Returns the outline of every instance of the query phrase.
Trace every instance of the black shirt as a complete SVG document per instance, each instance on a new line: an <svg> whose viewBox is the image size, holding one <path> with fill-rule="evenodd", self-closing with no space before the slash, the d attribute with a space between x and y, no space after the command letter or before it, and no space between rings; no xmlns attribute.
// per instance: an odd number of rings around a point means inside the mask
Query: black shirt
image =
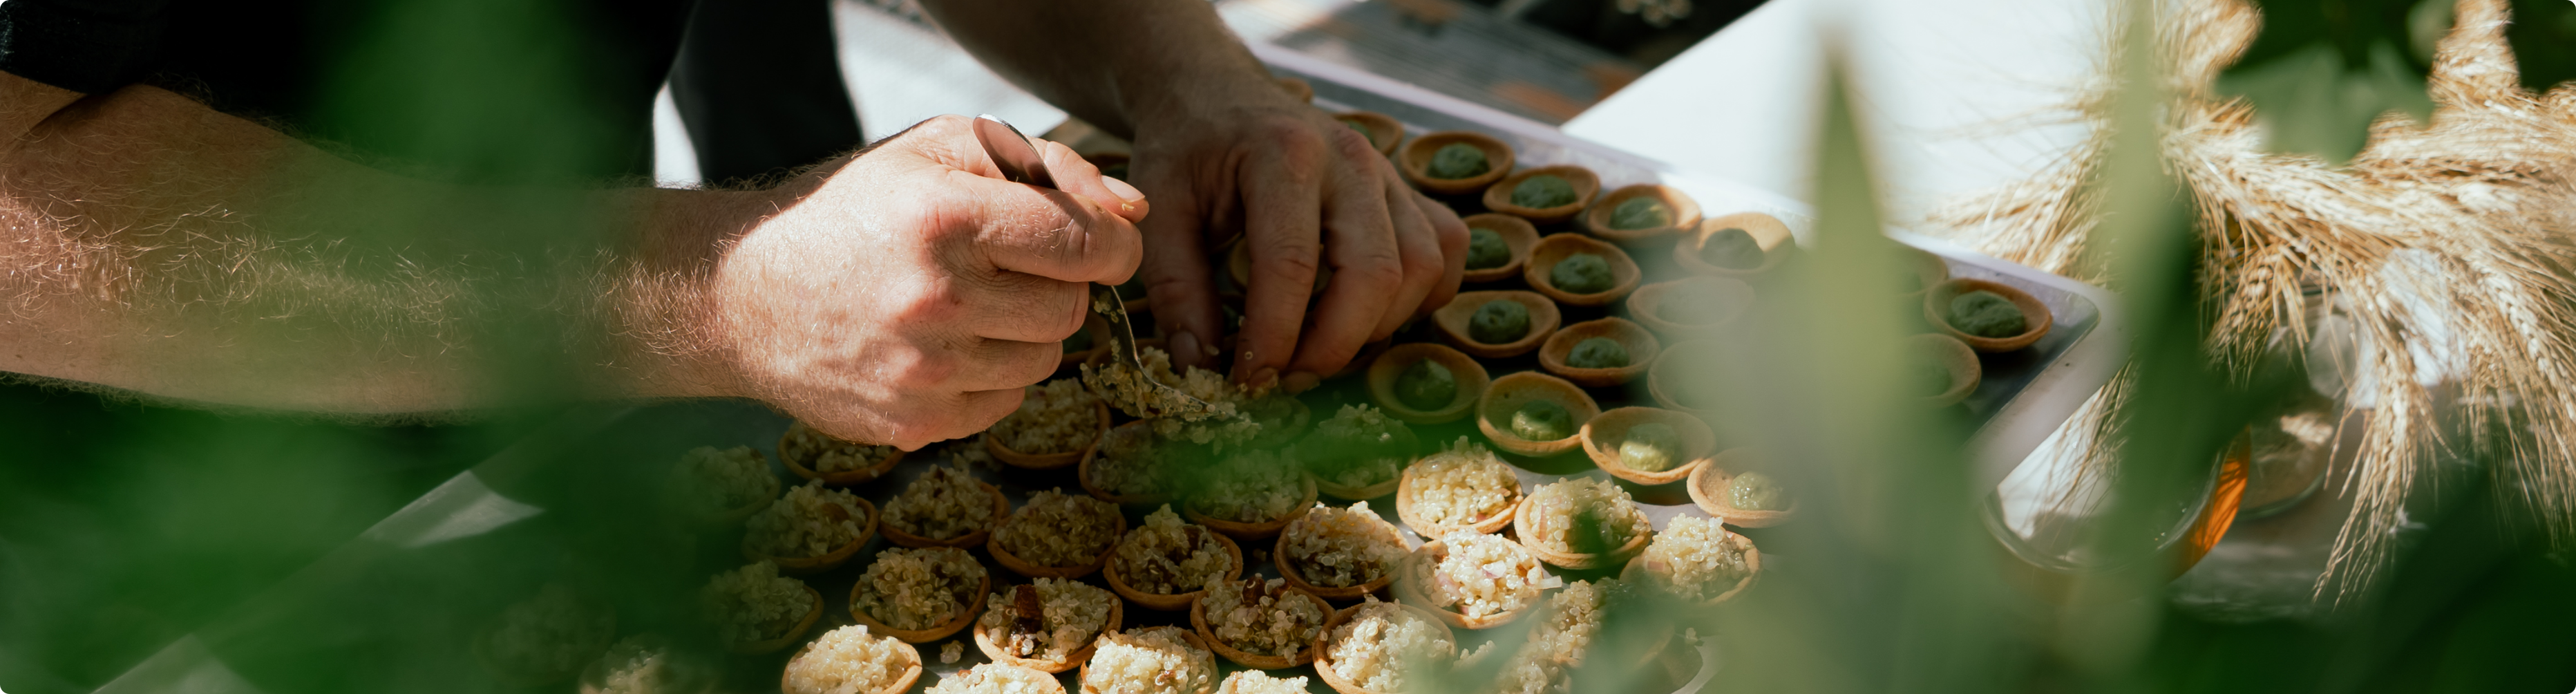
<svg viewBox="0 0 2576 694"><path fill-rule="evenodd" d="M836 65L826 0L283 0L12 0L0 6L0 70L74 91L99 94L132 83L149 83L187 93L222 111L266 121L290 133L378 166L454 180L506 182L651 174L650 103L668 78L698 151L702 175L711 182L754 177L811 163L860 145L856 117Z"/></svg>

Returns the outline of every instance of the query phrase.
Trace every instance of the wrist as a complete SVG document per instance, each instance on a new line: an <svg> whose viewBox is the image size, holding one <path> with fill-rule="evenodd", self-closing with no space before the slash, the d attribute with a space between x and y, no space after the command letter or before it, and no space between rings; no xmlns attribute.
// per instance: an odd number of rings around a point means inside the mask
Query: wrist
<svg viewBox="0 0 2576 694"><path fill-rule="evenodd" d="M774 209L762 191L711 191L650 189L637 191L638 231L631 245L598 273L596 292L602 298L598 324L606 338L608 391L630 397L756 397L757 393L743 369L724 312L717 276L727 251Z"/></svg>

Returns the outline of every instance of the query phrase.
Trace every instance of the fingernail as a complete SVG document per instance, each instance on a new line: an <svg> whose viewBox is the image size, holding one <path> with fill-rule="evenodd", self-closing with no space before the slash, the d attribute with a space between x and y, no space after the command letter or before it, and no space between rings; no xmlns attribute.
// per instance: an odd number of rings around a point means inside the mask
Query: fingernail
<svg viewBox="0 0 2576 694"><path fill-rule="evenodd" d="M1282 388L1292 394L1301 393L1314 388L1320 384L1321 377L1314 373L1303 371L1297 371L1286 375L1281 382Z"/></svg>
<svg viewBox="0 0 2576 694"><path fill-rule="evenodd" d="M1254 372L1251 377L1243 382L1244 386L1256 388L1279 384L1280 374L1275 368L1264 367Z"/></svg>
<svg viewBox="0 0 2576 694"><path fill-rule="evenodd" d="M1194 334L1187 332L1176 332L1167 341L1177 365L1183 367L1201 365L1204 356L1201 352L1201 344Z"/></svg>
<svg viewBox="0 0 2576 694"><path fill-rule="evenodd" d="M1104 176L1102 179L1108 190L1131 206L1143 200L1145 196L1141 191L1130 184L1117 178Z"/></svg>

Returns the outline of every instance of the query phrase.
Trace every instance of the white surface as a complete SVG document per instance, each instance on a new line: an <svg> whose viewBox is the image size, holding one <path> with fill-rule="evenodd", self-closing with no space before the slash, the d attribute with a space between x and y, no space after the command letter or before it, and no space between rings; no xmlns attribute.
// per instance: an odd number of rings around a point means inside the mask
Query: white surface
<svg viewBox="0 0 2576 694"><path fill-rule="evenodd" d="M1891 199L1890 220L1907 222L1941 199L2027 176L2080 141L2087 130L2064 122L2064 109L2101 61L2106 0L1773 0L1564 125L1565 132L1694 171L1808 200L1824 51L1838 33L1848 47L1856 109Z"/></svg>

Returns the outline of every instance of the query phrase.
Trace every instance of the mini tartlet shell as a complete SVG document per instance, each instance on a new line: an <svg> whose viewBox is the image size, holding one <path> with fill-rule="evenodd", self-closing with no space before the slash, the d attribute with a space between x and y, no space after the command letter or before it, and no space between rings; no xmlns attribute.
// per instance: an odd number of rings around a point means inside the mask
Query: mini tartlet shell
<svg viewBox="0 0 2576 694"><path fill-rule="evenodd" d="M1178 631L1191 649L1202 651L1210 651L1208 640L1191 630L1183 629ZM1089 654L1086 654L1081 665L1081 672L1077 676L1077 682L1087 681ZM1213 681L1208 688L1193 694L1210 694L1216 690ZM1083 690L1086 694L1090 694L1091 690L1085 686ZM1139 629L1146 629L1140 625ZM1095 645L1098 640L1095 636Z"/></svg>
<svg viewBox="0 0 2576 694"><path fill-rule="evenodd" d="M1517 454L1531 456L1547 456L1571 451L1581 445L1580 428L1602 412L1598 404L1580 388L1565 380L1537 372L1518 372L1496 379L1480 401L1477 409L1479 430L1499 448ZM1510 419L1520 407L1536 400L1547 400L1560 406L1571 416L1577 432L1560 439L1545 441L1532 441L1521 438L1510 429Z"/></svg>
<svg viewBox="0 0 2576 694"><path fill-rule="evenodd" d="M1259 541L1274 537L1289 523L1305 515L1315 504L1318 497L1317 487L1311 478L1302 474L1296 477L1301 490L1300 499L1292 510L1275 519L1248 523L1210 517L1198 511L1195 504L1186 500L1180 504L1180 513L1185 519L1241 541Z"/></svg>
<svg viewBox="0 0 2576 694"><path fill-rule="evenodd" d="M1401 123L1392 117L1381 113L1362 111L1354 111L1333 115L1336 120L1361 126L1365 130L1372 147L1382 155L1392 155L1401 141L1404 130Z"/></svg>
<svg viewBox="0 0 2576 694"><path fill-rule="evenodd" d="M772 474L764 474L767 481L763 498L739 507L711 514L700 513L679 502L671 503L688 523L703 527L724 528L739 525L749 517L770 505L781 495L783 484Z"/></svg>
<svg viewBox="0 0 2576 694"><path fill-rule="evenodd" d="M1560 233L1542 238L1532 251L1523 268L1524 279L1533 289L1555 301L1570 306L1601 306L1617 301L1637 288L1642 276L1640 268L1628 254L1616 246L1580 234ZM1613 283L1611 287L1600 292L1575 294L1554 286L1551 272L1558 263L1577 253L1591 253L1603 258L1611 270Z"/></svg>
<svg viewBox="0 0 2576 694"><path fill-rule="evenodd" d="M1693 277L1641 286L1627 299L1629 314L1637 323L1666 336L1680 338L1712 337L1723 333L1725 329L1748 312L1754 303L1756 292L1752 286L1738 279L1723 277ZM1675 302L1688 300L1718 301L1724 304L1723 317L1714 323L1697 324L1680 322L1669 317L1665 308Z"/></svg>
<svg viewBox="0 0 2576 694"><path fill-rule="evenodd" d="M1073 566L1041 566L1030 563L1009 552L996 541L988 537L985 547L994 560L1008 570L1030 578L1078 579L1098 571L1115 551L1115 543L1084 564ZM1114 516L1115 524L1113 535L1124 536L1128 526L1123 514Z"/></svg>
<svg viewBox="0 0 2576 694"><path fill-rule="evenodd" d="M910 662L905 671L900 674L886 687L867 694L895 694L909 691L916 684L923 673L923 661L918 649L913 646L911 642L899 640L900 646L899 652L905 655ZM791 693L795 691L787 686L787 676L783 671L780 678L782 693ZM876 629L873 625L869 625L872 632ZM810 648L812 644L808 643L806 647Z"/></svg>
<svg viewBox="0 0 2576 694"><path fill-rule="evenodd" d="M1985 280L1960 278L1946 281L1932 287L1924 294L1924 316L1931 324L1977 351L1992 353L2008 352L2026 348L2046 335L2053 328L2053 318L2046 304L2027 292L2011 286ZM1997 294L2012 302L2025 317L2027 328L2023 333L2003 338L1988 338L1964 332L1951 325L1948 319L1948 305L1956 296L1980 290Z"/></svg>
<svg viewBox="0 0 2576 694"><path fill-rule="evenodd" d="M1717 449L1715 433L1697 417L1676 411L1644 407L1622 407L1606 411L1582 426L1580 437L1586 453L1600 469L1618 478L1643 485L1660 485L1683 481L1699 468L1707 465ZM1671 427L1682 437L1683 449L1677 455L1683 462L1668 470L1654 472L1632 469L1622 464L1618 448L1631 428L1645 423L1660 423Z"/></svg>
<svg viewBox="0 0 2576 694"><path fill-rule="evenodd" d="M1682 235L1674 252L1675 264L1694 274L1751 279L1764 276L1784 264L1798 249L1790 229L1773 216L1758 212L1742 212L1703 220L1695 231ZM1730 228L1744 230L1764 253L1762 264L1752 268L1741 269L1720 267L1708 263L1701 257L1707 243L1716 233Z"/></svg>
<svg viewBox="0 0 2576 694"><path fill-rule="evenodd" d="M1562 320L1560 311L1555 303L1542 294L1516 290L1462 291L1447 304L1435 310L1432 317L1445 341L1467 354L1484 358L1504 358L1525 354L1536 349L1557 330ZM1528 332L1521 338L1508 343L1483 343L1473 339L1470 327L1474 315L1483 305L1496 300L1510 301L1521 304L1528 310Z"/></svg>
<svg viewBox="0 0 2576 694"><path fill-rule="evenodd" d="M804 589L808 595L812 606L804 617L781 636L767 640L731 645L728 649L737 654L754 655L775 652L795 643L802 638L818 621L824 610L824 601L820 593L807 584Z"/></svg>
<svg viewBox="0 0 2576 694"><path fill-rule="evenodd" d="M1469 229L1483 228L1496 233L1511 251L1510 260L1503 265L1489 268L1463 270L1462 281L1471 283L1494 282L1520 276L1520 272L1540 238L1536 228L1527 220L1511 215L1492 213L1484 213L1466 217L1462 220Z"/></svg>
<svg viewBox="0 0 2576 694"><path fill-rule="evenodd" d="M1718 403L1710 402L1691 403L1681 400L1684 389L1681 380L1692 378L1712 378L1716 368L1704 362L1727 353L1723 344L1708 340L1688 340L1671 345L1650 365L1647 377L1648 392L1652 400L1666 408L1701 416L1705 422L1719 415ZM1684 360L1695 358L1701 360L1698 366L1684 365Z"/></svg>
<svg viewBox="0 0 2576 694"><path fill-rule="evenodd" d="M1080 460L1076 476L1079 484L1091 497L1123 507L1139 507L1148 508L1168 502L1170 494L1139 494L1119 495L1102 488L1094 482L1092 473L1100 454L1101 444L1106 442L1110 436L1141 436L1152 437L1152 422L1145 420L1136 420L1118 426L1104 433Z"/></svg>
<svg viewBox="0 0 2576 694"><path fill-rule="evenodd" d="M1076 464L1084 460L1096 450L1110 429L1112 419L1106 400L1099 400L1095 402L1099 422L1098 433L1089 444L1079 450L1060 453L1023 453L1012 449L989 433L983 436L984 446L995 459L1017 468L1036 470L1054 469ZM1104 348L1108 341L1105 337L1102 341Z"/></svg>
<svg viewBox="0 0 2576 694"><path fill-rule="evenodd" d="M1332 667L1331 652L1331 636L1333 631L1353 618L1363 605L1354 605L1335 612L1320 631L1315 649L1316 655L1313 665L1319 678L1327 685L1341 694L1397 694L1371 690L1340 676ZM1436 612L1412 605L1396 602L1390 604L1401 610L1408 611L1441 627L1448 635L1454 657L1457 641L1454 628Z"/></svg>
<svg viewBox="0 0 2576 694"><path fill-rule="evenodd" d="M1283 532L1273 546L1272 563L1288 586L1326 600L1356 600L1365 595L1379 591L1392 583L1403 564L1401 559L1388 566L1384 574L1373 580L1354 586L1331 587L1315 585L1304 580L1293 567L1293 563L1287 559L1287 535ZM1381 517L1376 521L1385 527L1401 546L1403 536L1394 525L1386 522Z"/></svg>
<svg viewBox="0 0 2576 694"><path fill-rule="evenodd" d="M1754 462L1759 452L1749 448L1738 448L1721 452L1714 460L1694 471L1688 480L1686 491L1695 504L1705 512L1729 525L1745 528L1761 528L1774 526L1791 520L1801 504L1793 498L1790 509L1779 511L1763 511L1736 509L1729 501L1728 488L1734 477L1744 471L1758 467Z"/></svg>
<svg viewBox="0 0 2576 694"><path fill-rule="evenodd" d="M1699 604L1701 606L1713 606L1733 599L1752 587L1761 573L1760 551L1750 541L1739 534L1730 534L1730 543L1740 542L1743 546L1748 572L1734 587ZM1645 557L1641 555L1629 560L1620 573L1620 580L1634 584L1651 576L1654 582L1661 582L1668 579L1645 568Z"/></svg>
<svg viewBox="0 0 2576 694"><path fill-rule="evenodd" d="M1581 214L1580 219L1585 229L1595 236L1625 245L1631 245L1654 241L1663 237L1697 229L1702 213L1697 202L1677 189L1655 184L1637 184L1619 188L1601 196L1592 206ZM1653 197L1663 202L1671 213L1671 223L1661 227L1627 230L1610 228L1610 219L1617 206L1626 201L1637 197Z"/></svg>
<svg viewBox="0 0 2576 694"><path fill-rule="evenodd" d="M1946 261L1939 255L1910 246L1899 244L1894 249L1901 263L1920 283L1902 294L1907 297L1919 297L1931 288L1942 283L1950 278L1950 272Z"/></svg>
<svg viewBox="0 0 2576 694"><path fill-rule="evenodd" d="M851 591L849 611L856 622L866 626L872 631L913 644L926 643L946 638L971 625L982 615L992 583L991 577L988 571L986 576L980 581L960 617L947 623L924 629L913 630L899 629L884 624L857 607L860 591L866 587L864 583L855 583Z"/></svg>
<svg viewBox="0 0 2576 694"><path fill-rule="evenodd" d="M1432 540L1425 543L1408 556L1399 572L1399 577L1394 586L1398 602L1432 614L1442 623L1454 629L1482 630L1510 624L1545 603L1545 599L1534 599L1512 611L1472 618L1457 611L1435 607L1427 594L1422 591L1421 582L1429 579L1429 574L1448 551L1444 542Z"/></svg>
<svg viewBox="0 0 2576 694"><path fill-rule="evenodd" d="M1408 182L1430 193L1442 195L1459 195L1477 192L1510 174L1516 159L1512 148L1498 139L1479 133L1464 131L1442 131L1424 134L1401 146L1394 156L1399 169ZM1453 143L1466 143L1485 152L1489 169L1486 173L1462 179L1442 179L1430 177L1426 172L1430 159L1440 148Z"/></svg>
<svg viewBox="0 0 2576 694"><path fill-rule="evenodd" d="M1962 401L1979 386L1982 376L1982 366L1974 350L1965 343L1948 335L1938 334L1919 334L1904 338L1901 348L1922 353L1924 357L1942 365L1950 374L1951 388L1937 394L1919 397L1917 401L1929 407L1945 407Z"/></svg>
<svg viewBox="0 0 2576 694"><path fill-rule="evenodd" d="M1053 677L1035 678L1042 683L1037 685L1042 690L1037 694L1068 694L1066 690L1060 681ZM1047 675L1055 674L1024 665L1014 665L1002 663L997 659L993 665L998 668L1009 668L1032 671ZM948 677L965 676L974 667L962 667L952 673Z"/></svg>
<svg viewBox="0 0 2576 694"><path fill-rule="evenodd" d="M1643 551L1654 534L1649 527L1618 547L1602 553L1582 553L1560 552L1544 547L1542 543L1527 541L1531 520L1538 511L1526 496L1514 511L1514 526L1517 536L1524 538L1519 544L1546 564L1572 570L1591 570L1620 566Z"/></svg>
<svg viewBox="0 0 2576 694"><path fill-rule="evenodd" d="M876 534L879 524L880 514L875 505L864 497L854 498L866 519L857 519L861 529L852 541L824 555L813 557L779 557L762 554L745 547L741 552L746 559L756 562L766 560L777 565L781 573L803 575L828 571L841 565L849 559ZM835 514L847 516L838 506L826 505L825 509Z"/></svg>
<svg viewBox="0 0 2576 694"><path fill-rule="evenodd" d="M1553 165L1529 168L1509 175L1486 188L1482 200L1485 206L1494 212L1526 218L1537 224L1551 224L1565 221L1581 213L1599 192L1601 185L1598 176L1587 168L1571 165ZM1524 181L1539 175L1553 175L1565 180L1576 192L1576 199L1566 204L1544 208L1525 207L1511 203L1514 188Z"/></svg>
<svg viewBox="0 0 2576 694"><path fill-rule="evenodd" d="M1092 639L1085 646L1070 653L1061 661L1021 658L1004 653L987 628L983 626L979 615L973 626L972 635L977 646L992 662L1031 669L1052 674L1071 670L1086 663L1093 652L1101 635L1119 630L1123 623L1123 601L1112 600L1101 629L1092 634Z"/></svg>
<svg viewBox="0 0 2576 694"><path fill-rule="evenodd" d="M878 523L878 530L890 543L907 548L944 547L967 548L983 544L996 526L1009 515L1009 505L1007 499L995 485L978 481L978 485L992 498L995 512L991 526L955 538L935 539L911 534L889 523Z"/></svg>
<svg viewBox="0 0 2576 694"><path fill-rule="evenodd" d="M1273 82L1284 91L1304 103L1312 103L1314 93L1311 84L1301 78L1289 77L1276 77Z"/></svg>
<svg viewBox="0 0 2576 694"><path fill-rule="evenodd" d="M1142 607L1153 610L1170 612L1185 610L1205 589L1167 595L1147 592L1128 585L1117 571L1114 558L1117 545L1113 545L1112 552L1113 559L1102 570L1105 581L1115 594ZM1245 560L1239 545L1223 533L1212 532L1206 535L1225 549L1232 562L1223 579L1229 582L1239 579L1245 568Z"/></svg>
<svg viewBox="0 0 2576 694"><path fill-rule="evenodd" d="M1538 351L1540 365L1546 370L1576 384L1593 387L1605 387L1625 384L1642 375L1660 351L1661 344L1651 331L1636 323L1622 318L1610 317L1565 326L1549 337ZM1596 337L1607 338L1619 343L1628 352L1630 360L1627 366L1601 368L1572 366L1566 362L1575 346L1585 340Z"/></svg>
<svg viewBox="0 0 2576 694"><path fill-rule="evenodd" d="M1489 384L1489 376L1481 365L1467 355L1449 347L1427 343L1407 343L1392 347L1372 362L1366 375L1367 385L1373 401L1391 416L1412 424L1438 424L1454 421L1468 415ZM1418 410L1404 403L1395 393L1394 384L1403 371L1414 363L1427 359L1434 360L1450 370L1457 385L1457 396L1450 404L1435 410Z"/></svg>
<svg viewBox="0 0 2576 694"><path fill-rule="evenodd" d="M1235 649L1214 636L1205 616L1204 595L1191 603L1189 613L1190 621L1197 635L1206 646L1228 661L1250 668L1268 670L1296 667L1312 662L1316 657L1319 641L1310 641L1295 654L1284 656L1257 655ZM1292 587L1285 590L1285 595L1312 601L1329 618L1334 611L1328 602L1307 592Z"/></svg>
<svg viewBox="0 0 2576 694"><path fill-rule="evenodd" d="M1416 481L1415 471L1422 467L1418 464L1407 468L1399 478L1399 485L1396 495L1398 518L1418 534L1426 538L1437 537L1455 530L1469 530L1486 534L1499 533L1512 522L1515 507L1526 497L1525 491L1517 487L1513 490L1511 507L1483 520L1464 526L1448 525L1432 522L1418 515L1413 509L1413 499L1416 486L1422 483Z"/></svg>
<svg viewBox="0 0 2576 694"><path fill-rule="evenodd" d="M883 460L877 462L867 468L829 473L819 472L808 466L808 462L785 453L791 448L787 441L794 431L792 426L788 434L782 434L779 446L780 459L789 470L803 479L823 481L826 485L843 486L858 484L873 480L892 470L905 457L906 452L897 448Z"/></svg>

